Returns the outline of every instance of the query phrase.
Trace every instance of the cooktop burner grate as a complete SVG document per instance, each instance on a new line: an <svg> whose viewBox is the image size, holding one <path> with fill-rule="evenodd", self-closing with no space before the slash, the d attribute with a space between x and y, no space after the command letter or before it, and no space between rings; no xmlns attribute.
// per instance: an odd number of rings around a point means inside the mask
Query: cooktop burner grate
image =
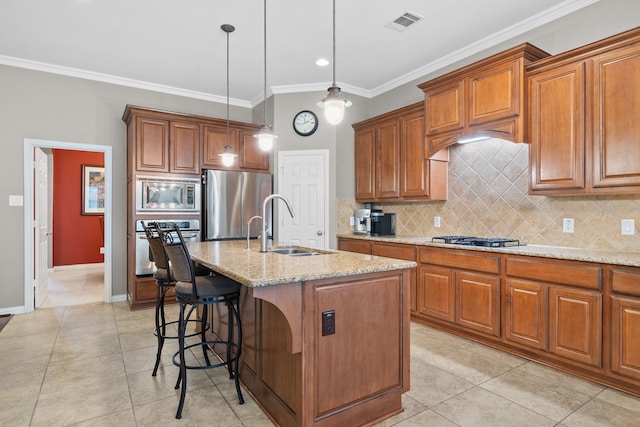
<svg viewBox="0 0 640 427"><path fill-rule="evenodd" d="M500 238L485 238L469 236L459 236L455 235L453 236L440 236L432 237L432 242L437 242L450 244L485 247L496 247L519 246L521 245L518 239Z"/></svg>

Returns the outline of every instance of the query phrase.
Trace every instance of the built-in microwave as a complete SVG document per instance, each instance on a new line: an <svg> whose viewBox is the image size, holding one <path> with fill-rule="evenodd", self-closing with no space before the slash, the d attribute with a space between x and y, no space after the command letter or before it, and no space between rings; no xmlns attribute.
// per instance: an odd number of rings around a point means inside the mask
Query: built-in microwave
<svg viewBox="0 0 640 427"><path fill-rule="evenodd" d="M135 200L137 213L159 213L163 214L184 213L200 213L200 180L197 178L172 178L158 177L136 176L136 196Z"/></svg>

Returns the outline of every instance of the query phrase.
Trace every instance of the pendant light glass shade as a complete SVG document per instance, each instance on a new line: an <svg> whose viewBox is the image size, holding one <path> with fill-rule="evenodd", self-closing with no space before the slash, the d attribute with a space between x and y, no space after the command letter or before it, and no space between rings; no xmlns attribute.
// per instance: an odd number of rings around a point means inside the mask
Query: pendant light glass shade
<svg viewBox="0 0 640 427"><path fill-rule="evenodd" d="M271 126L267 124L263 124L260 129L258 133L254 134L253 136L258 139L258 143L261 150L268 151L272 149L274 144L274 140L278 138L273 132Z"/></svg>
<svg viewBox="0 0 640 427"><path fill-rule="evenodd" d="M226 105L227 125L227 140L224 149L223 153L218 154L221 158L222 162L225 167L229 167L233 165L235 161L235 158L239 156L233 152L233 148L229 145L230 135L229 100L229 34L235 30L235 27L229 24L224 24L220 27L227 35L227 78L226 85L227 83L226 91L227 101Z"/></svg>
<svg viewBox="0 0 640 427"><path fill-rule="evenodd" d="M274 141L277 137L273 132L272 127L267 122L267 33L266 28L267 24L266 15L266 0L264 0L264 27L263 25L264 33L264 96L263 100L264 112L264 123L261 127L258 133L254 134L254 137L258 139L258 144L261 150L266 151L270 151L273 147Z"/></svg>
<svg viewBox="0 0 640 427"><path fill-rule="evenodd" d="M228 146L225 146L224 152L219 154L220 157L224 166L229 167L233 165L235 161L235 158L239 156L233 152L231 146L227 145Z"/></svg>
<svg viewBox="0 0 640 427"><path fill-rule="evenodd" d="M345 98L342 94L340 88L336 86L333 86L328 89L328 94L326 98L321 101L319 101L317 105L324 109L325 118L332 125L338 124L343 120L345 109L351 106L352 102Z"/></svg>
<svg viewBox="0 0 640 427"><path fill-rule="evenodd" d="M333 81L332 86L328 88L328 92L327 97L317 103L317 105L325 110L325 117L328 122L333 125L339 124L344 119L344 110L352 105L352 102L344 97L336 83L335 70L336 45L335 38L335 0L333 0Z"/></svg>

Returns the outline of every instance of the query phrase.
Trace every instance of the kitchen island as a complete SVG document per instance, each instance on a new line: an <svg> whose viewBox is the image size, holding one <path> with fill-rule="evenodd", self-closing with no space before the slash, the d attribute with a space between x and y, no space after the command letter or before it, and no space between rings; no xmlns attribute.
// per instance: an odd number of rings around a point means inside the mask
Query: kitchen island
<svg viewBox="0 0 640 427"><path fill-rule="evenodd" d="M338 251L317 251L317 255L290 255L271 252L261 253L257 244L249 251L241 240L189 243L189 251L194 259L217 273L230 277L244 285L240 304L243 330L243 341L240 374L241 381L273 420L281 426L353 426L373 424L402 411L401 395L409 389L409 378L410 270L416 267L416 262ZM212 316L215 334L226 330L226 312L214 306Z"/></svg>

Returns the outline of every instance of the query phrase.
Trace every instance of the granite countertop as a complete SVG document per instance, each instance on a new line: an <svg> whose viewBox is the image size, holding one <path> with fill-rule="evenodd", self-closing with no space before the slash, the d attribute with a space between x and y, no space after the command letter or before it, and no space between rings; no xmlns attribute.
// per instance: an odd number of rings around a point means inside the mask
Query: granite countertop
<svg viewBox="0 0 640 427"><path fill-rule="evenodd" d="M495 248L481 247L447 244L431 241L432 237L424 236L411 236L407 235L385 236L371 236L363 234L354 234L339 234L338 237L406 244L439 247L454 249L493 252L531 256L608 264L640 267L640 253L624 252L609 250L585 249L568 247L526 244L522 246L514 246L502 248Z"/></svg>
<svg viewBox="0 0 640 427"><path fill-rule="evenodd" d="M415 262L335 250L312 250L322 254L310 256L293 256L275 253L261 253L259 241L252 241L250 250L246 250L246 241L226 241L188 242L187 246L192 257L214 271L231 278L249 287L259 287L297 282L403 269L417 267Z"/></svg>

